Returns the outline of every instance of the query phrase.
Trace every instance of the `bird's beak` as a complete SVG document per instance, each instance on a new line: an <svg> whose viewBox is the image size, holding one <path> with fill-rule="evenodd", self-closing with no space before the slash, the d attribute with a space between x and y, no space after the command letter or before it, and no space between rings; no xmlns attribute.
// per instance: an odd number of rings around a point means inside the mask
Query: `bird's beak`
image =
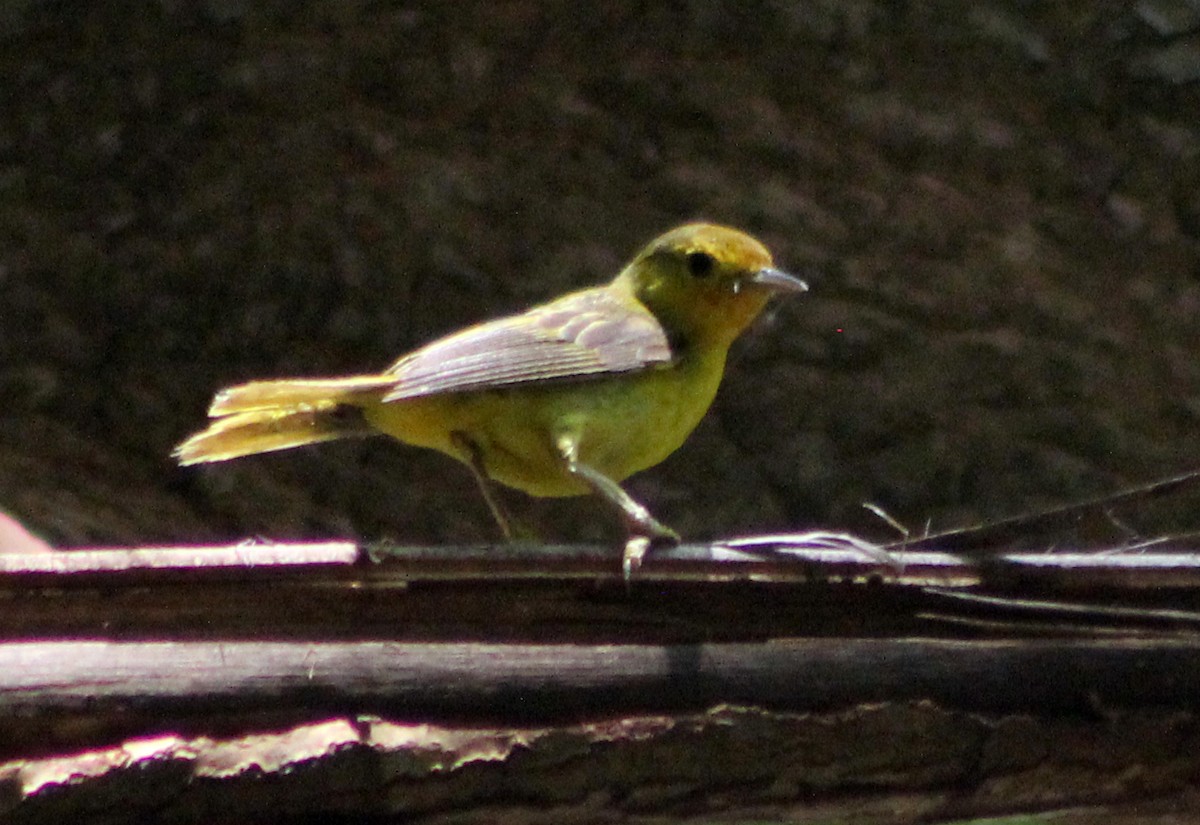
<svg viewBox="0 0 1200 825"><path fill-rule="evenodd" d="M751 282L765 287L775 292L783 292L798 293L807 291L809 287L806 282L797 277L775 268L767 267L758 271L750 278Z"/></svg>

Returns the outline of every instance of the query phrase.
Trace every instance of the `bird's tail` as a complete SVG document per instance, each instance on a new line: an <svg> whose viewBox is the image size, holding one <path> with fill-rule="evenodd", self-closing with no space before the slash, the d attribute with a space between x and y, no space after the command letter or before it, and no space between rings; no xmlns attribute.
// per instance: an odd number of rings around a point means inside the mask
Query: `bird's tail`
<svg viewBox="0 0 1200 825"><path fill-rule="evenodd" d="M352 436L368 435L374 432L364 418L361 407L395 384L395 379L385 376L363 376L337 379L307 379L259 381L229 388L217 394L209 410L212 421L208 428L192 436L175 448L173 454L182 465L222 461L247 455L285 449Z"/></svg>

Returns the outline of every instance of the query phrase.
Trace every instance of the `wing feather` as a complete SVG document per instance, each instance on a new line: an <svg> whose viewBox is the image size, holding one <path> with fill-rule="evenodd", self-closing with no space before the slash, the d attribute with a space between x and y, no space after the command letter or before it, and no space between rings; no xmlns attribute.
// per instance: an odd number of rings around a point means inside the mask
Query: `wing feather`
<svg viewBox="0 0 1200 825"><path fill-rule="evenodd" d="M383 398L386 402L427 395L506 387L536 381L564 380L635 371L670 362L672 355L668 339L657 319L640 304L631 304L601 288L574 293L520 315L479 325L434 342L396 362L386 374L395 377L396 387Z"/></svg>

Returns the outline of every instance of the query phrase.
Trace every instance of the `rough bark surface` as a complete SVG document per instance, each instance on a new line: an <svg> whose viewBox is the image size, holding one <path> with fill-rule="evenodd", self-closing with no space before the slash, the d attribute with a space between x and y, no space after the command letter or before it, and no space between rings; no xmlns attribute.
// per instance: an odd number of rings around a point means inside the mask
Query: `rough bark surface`
<svg viewBox="0 0 1200 825"><path fill-rule="evenodd" d="M941 553L897 551L893 568L828 544L829 537L794 555L750 556L726 548L686 546L653 554L630 583L622 580L616 547L358 548L346 543L0 553L0 822L65 822L403 822L928 822L1020 812L1060 823L1195 822L1200 764L1200 646L1196 605L1200 558L1186 553L1013 554L980 567Z"/></svg>
<svg viewBox="0 0 1200 825"><path fill-rule="evenodd" d="M73 756L0 763L0 816L31 825L68 821L129 822L360 821L364 815L385 822L667 823L780 822L924 823L1029 810L1052 810L1045 820L1032 816L1019 821L1075 825L1190 822L1200 761L1200 729L1191 715L1163 713L1097 721L1055 721L1026 716L991 717L949 712L928 704L853 707L837 714L782 714L726 705L692 716L650 716L546 728L490 728L412 724L377 718L328 718L294 727L221 737L159 736Z"/></svg>

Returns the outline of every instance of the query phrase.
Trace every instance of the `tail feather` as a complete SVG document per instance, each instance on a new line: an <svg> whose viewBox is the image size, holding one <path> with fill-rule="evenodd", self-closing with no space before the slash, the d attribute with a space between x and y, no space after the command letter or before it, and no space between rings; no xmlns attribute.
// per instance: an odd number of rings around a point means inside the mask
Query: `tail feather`
<svg viewBox="0 0 1200 825"><path fill-rule="evenodd" d="M396 381L394 377L382 376L357 376L345 378L319 379L291 379L256 381L224 389L217 393L209 410L210 418L257 410L274 410L292 408L316 408L331 401L348 400L356 395L369 394L394 387Z"/></svg>
<svg viewBox="0 0 1200 825"><path fill-rule="evenodd" d="M394 384L394 379L367 376L338 379L260 381L225 389L216 396L208 414L215 419L204 431L192 436L175 448L173 454L182 465L222 461L247 455L281 450L348 437L374 434L359 405Z"/></svg>

